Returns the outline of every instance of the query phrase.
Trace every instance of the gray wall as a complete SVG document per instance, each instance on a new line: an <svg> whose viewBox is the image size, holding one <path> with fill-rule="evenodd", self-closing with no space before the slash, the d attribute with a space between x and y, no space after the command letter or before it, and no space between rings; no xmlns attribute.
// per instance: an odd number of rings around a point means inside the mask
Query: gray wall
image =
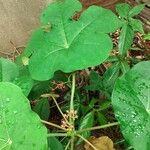
<svg viewBox="0 0 150 150"><path fill-rule="evenodd" d="M36 28L39 24L39 18L41 11L48 3L52 1L53 0L0 0L0 52L12 52L13 51L13 47L11 43L10 45L10 41L12 41L16 47L23 46L24 46L31 34L32 30Z"/></svg>

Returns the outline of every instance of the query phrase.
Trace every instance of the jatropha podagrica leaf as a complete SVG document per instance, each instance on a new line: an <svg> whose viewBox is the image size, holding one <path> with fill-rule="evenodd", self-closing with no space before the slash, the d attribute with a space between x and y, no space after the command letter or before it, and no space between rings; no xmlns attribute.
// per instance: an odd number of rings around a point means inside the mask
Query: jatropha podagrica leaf
<svg viewBox="0 0 150 150"><path fill-rule="evenodd" d="M24 52L23 57L30 57L29 62L29 69L31 74L34 79L41 80L47 80L53 77L54 71L60 70L67 73L77 70L83 69L88 67L97 65L101 63L108 57L110 52L112 48L112 42L110 38L107 33L113 32L120 27L120 22L117 17L112 11L96 6L92 6L85 10L78 21L72 19L76 11L82 10L81 3L77 0L65 0L63 1L55 2L49 5L43 12L41 18L41 22L42 26L34 32Z"/></svg>

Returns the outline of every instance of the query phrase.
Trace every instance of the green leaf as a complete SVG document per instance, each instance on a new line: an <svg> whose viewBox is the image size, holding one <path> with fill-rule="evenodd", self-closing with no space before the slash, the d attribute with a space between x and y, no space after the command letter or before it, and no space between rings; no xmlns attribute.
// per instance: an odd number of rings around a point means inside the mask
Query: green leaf
<svg viewBox="0 0 150 150"><path fill-rule="evenodd" d="M125 138L134 149L139 150L149 150L150 148L150 75L150 71L149 67L150 65L150 61L144 61L146 62L141 62L136 65L128 72L121 78L117 80L113 93L112 98L112 103L115 113L116 117L120 123L121 129L123 134Z"/></svg>
<svg viewBox="0 0 150 150"><path fill-rule="evenodd" d="M123 74L127 73L130 69L130 67L127 61L125 61L127 60L123 61L120 63L121 67L120 67Z"/></svg>
<svg viewBox="0 0 150 150"><path fill-rule="evenodd" d="M11 61L7 59L1 58L0 59L0 82L3 81L11 82L12 81L18 76L19 71L16 65Z"/></svg>
<svg viewBox="0 0 150 150"><path fill-rule="evenodd" d="M129 4L125 3L120 3L122 4L117 4L116 7L116 11L120 17L125 18L127 18L128 14L131 9L131 6Z"/></svg>
<svg viewBox="0 0 150 150"><path fill-rule="evenodd" d="M127 54L127 52L130 48L133 41L134 33L134 32L131 27L127 24L124 24L124 25L121 30L121 33L119 39L119 53L122 55L126 56Z"/></svg>
<svg viewBox="0 0 150 150"><path fill-rule="evenodd" d="M145 40L150 40L150 32L148 32L144 37Z"/></svg>
<svg viewBox="0 0 150 150"><path fill-rule="evenodd" d="M137 19L132 19L131 17L130 22L131 27L132 26L133 31L138 32L144 33L143 26L141 21Z"/></svg>
<svg viewBox="0 0 150 150"><path fill-rule="evenodd" d="M56 137L48 137L48 146L49 144L48 150L64 150L63 146Z"/></svg>
<svg viewBox="0 0 150 150"><path fill-rule="evenodd" d="M88 114L87 113L91 110L92 110L95 105L96 102L97 104L97 99L93 99L95 98L91 99L91 100L86 107L86 105L83 105L83 110L82 115Z"/></svg>
<svg viewBox="0 0 150 150"><path fill-rule="evenodd" d="M87 128L93 127L94 121L94 113L93 112L89 112L81 121L79 128L79 130ZM80 135L83 136L84 138L88 138L90 136L90 132L88 131L86 132L84 132ZM79 139L77 143L78 144L80 144L82 141L82 139Z"/></svg>
<svg viewBox="0 0 150 150"><path fill-rule="evenodd" d="M107 119L103 113L99 112L98 111L97 118L100 125L104 125L108 123Z"/></svg>
<svg viewBox="0 0 150 150"><path fill-rule="evenodd" d="M48 120L50 112L50 108L48 99L42 98L44 99L40 99L33 108L33 112L34 111L39 115L42 120Z"/></svg>
<svg viewBox="0 0 150 150"><path fill-rule="evenodd" d="M41 27L33 34L31 39L22 57L30 57L29 64L29 69L32 77L37 80L46 80L51 79L55 71L60 70L66 73L72 72L78 70L97 65L101 63L106 60L109 55L113 45L111 40L107 33L112 32L119 28L121 24L119 20L116 15L109 10L96 6L92 6L85 10L78 21L71 19L75 12L81 10L81 5L79 1L75 0L65 0L62 2L55 2L49 5L44 11L41 17L41 21L42 25L51 24L51 28L50 32L45 32Z"/></svg>
<svg viewBox="0 0 150 150"><path fill-rule="evenodd" d="M128 16L131 17L132 17L139 14L144 8L145 6L145 4L141 4L139 5L138 5L132 8L129 12Z"/></svg>
<svg viewBox="0 0 150 150"><path fill-rule="evenodd" d="M19 74L14 80L13 83L20 87L25 95L26 96L28 96L33 86L34 82L29 73L28 68L23 66L24 67L20 67Z"/></svg>
<svg viewBox="0 0 150 150"><path fill-rule="evenodd" d="M100 106L99 111L105 110L109 108L111 105L111 101L107 100L103 102Z"/></svg>
<svg viewBox="0 0 150 150"><path fill-rule="evenodd" d="M90 76L90 84L84 88L87 90L93 91L97 90L101 90L103 85L101 76L97 73L95 71L91 71Z"/></svg>
<svg viewBox="0 0 150 150"><path fill-rule="evenodd" d="M116 80L119 76L120 64L118 61L117 63L115 63L109 68L107 70L104 74L103 77L103 84L106 89L109 89L107 88L112 89L113 89L114 84Z"/></svg>
<svg viewBox="0 0 150 150"><path fill-rule="evenodd" d="M47 130L44 126L40 121L40 118L31 110L30 105L28 100L24 95L19 87L11 83L2 82L1 84L0 82L0 149L22 150L26 150L30 149L34 150L41 149L46 150L47 148Z"/></svg>

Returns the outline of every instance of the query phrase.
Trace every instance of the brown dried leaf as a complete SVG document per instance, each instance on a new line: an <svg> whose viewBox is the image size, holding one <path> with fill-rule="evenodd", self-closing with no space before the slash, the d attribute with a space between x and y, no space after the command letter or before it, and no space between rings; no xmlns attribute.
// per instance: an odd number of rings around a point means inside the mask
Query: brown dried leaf
<svg viewBox="0 0 150 150"><path fill-rule="evenodd" d="M108 137L107 136L103 136L98 138L92 137L89 138L91 139L87 140L98 150L115 150L113 145L113 141ZM93 150L93 149L90 145L86 143L84 146L85 150Z"/></svg>

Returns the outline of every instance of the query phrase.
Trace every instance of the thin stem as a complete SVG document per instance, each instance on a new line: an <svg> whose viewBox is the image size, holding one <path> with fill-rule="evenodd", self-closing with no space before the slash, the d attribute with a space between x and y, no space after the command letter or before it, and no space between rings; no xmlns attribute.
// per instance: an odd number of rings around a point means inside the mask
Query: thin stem
<svg viewBox="0 0 150 150"><path fill-rule="evenodd" d="M67 150L71 142L71 141L70 139L65 148L65 150Z"/></svg>
<svg viewBox="0 0 150 150"><path fill-rule="evenodd" d="M71 95L70 107L70 111L74 111L74 104L73 100L74 100L75 86L75 73L73 73L72 78L72 82Z"/></svg>
<svg viewBox="0 0 150 150"><path fill-rule="evenodd" d="M121 144L125 142L125 139L121 139L123 140L120 140L114 143L114 145L116 145Z"/></svg>
<svg viewBox="0 0 150 150"><path fill-rule="evenodd" d="M74 136L72 136L71 141L71 149L69 150L74 150Z"/></svg>
<svg viewBox="0 0 150 150"><path fill-rule="evenodd" d="M42 120L41 121L42 123L55 127L64 131L68 131L67 130L56 124Z"/></svg>
<svg viewBox="0 0 150 150"><path fill-rule="evenodd" d="M67 119L65 117L62 111L61 110L61 109L58 104L56 100L53 96L51 96L55 103L60 113L64 119L67 124L69 125L69 123Z"/></svg>
<svg viewBox="0 0 150 150"><path fill-rule="evenodd" d="M69 123L67 119L65 117L62 111L61 112L61 107L60 109L59 105L56 100L54 96L55 95L50 93L48 94L44 94L40 96L43 97L51 97L53 100L60 113L64 119L67 124L69 125ZM56 96L57 96L57 95L56 94Z"/></svg>
<svg viewBox="0 0 150 150"><path fill-rule="evenodd" d="M51 133L46 135L48 136L46 137L58 136L58 137L62 137L69 136L65 133Z"/></svg>
<svg viewBox="0 0 150 150"><path fill-rule="evenodd" d="M75 73L73 73L72 76L72 81L71 94L70 107L70 112L74 112L74 101L75 87ZM74 118L71 118L70 116L70 124L74 126Z"/></svg>
<svg viewBox="0 0 150 150"><path fill-rule="evenodd" d="M88 131L96 130L104 128L106 128L118 125L120 124L117 122L113 122L115 123L110 123L105 125L93 127L91 128L80 129L82 130L77 131L77 133L80 133Z"/></svg>
<svg viewBox="0 0 150 150"><path fill-rule="evenodd" d="M94 145L87 140L82 136L78 134L76 135L79 137L92 147L94 150L98 150Z"/></svg>

